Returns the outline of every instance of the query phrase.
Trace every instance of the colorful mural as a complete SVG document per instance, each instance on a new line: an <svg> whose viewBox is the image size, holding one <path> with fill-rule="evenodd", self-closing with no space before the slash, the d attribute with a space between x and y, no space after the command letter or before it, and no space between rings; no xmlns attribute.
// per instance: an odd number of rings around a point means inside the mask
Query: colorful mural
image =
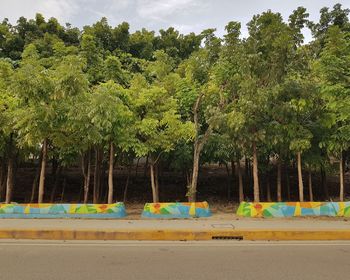
<svg viewBox="0 0 350 280"><path fill-rule="evenodd" d="M350 217L350 201L346 202L282 202L260 203L256 203L242 202L239 206L237 211L237 215L247 217L287 217L310 216L325 216L346 217Z"/></svg>
<svg viewBox="0 0 350 280"><path fill-rule="evenodd" d="M102 218L121 218L126 216L126 213L124 203L104 204L53 204L44 203L40 204L0 204L0 218L94 218L98 219Z"/></svg>
<svg viewBox="0 0 350 280"><path fill-rule="evenodd" d="M176 202L172 202L170 203L146 203L142 215L143 218L180 218L203 217L207 217L211 216L211 212L209 206L207 202L186 203Z"/></svg>

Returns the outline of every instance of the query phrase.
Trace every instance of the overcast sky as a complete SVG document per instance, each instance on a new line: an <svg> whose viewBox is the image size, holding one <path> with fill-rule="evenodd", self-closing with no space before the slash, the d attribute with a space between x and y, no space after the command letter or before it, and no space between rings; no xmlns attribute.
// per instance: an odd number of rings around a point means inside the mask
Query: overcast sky
<svg viewBox="0 0 350 280"><path fill-rule="evenodd" d="M14 24L21 15L32 19L37 12L42 13L46 18L55 17L63 24L68 22L75 26L80 27L94 23L102 17L107 17L110 24L113 26L125 21L129 22L131 26L131 30L136 30L145 27L149 29L158 31L159 29L173 26L183 33L198 32L207 28L217 28L219 37L223 34L226 23L233 20L242 22L243 29L242 32L246 36L246 30L245 25L251 18L254 15L270 9L275 12L280 12L286 20L290 13L299 6L303 6L307 8L311 20L318 20L319 16L319 10L325 6L331 7L336 3L341 3L343 7L350 8L350 0L339 0L335 1L331 0L0 0L0 19L7 18ZM311 36L306 33L307 40Z"/></svg>

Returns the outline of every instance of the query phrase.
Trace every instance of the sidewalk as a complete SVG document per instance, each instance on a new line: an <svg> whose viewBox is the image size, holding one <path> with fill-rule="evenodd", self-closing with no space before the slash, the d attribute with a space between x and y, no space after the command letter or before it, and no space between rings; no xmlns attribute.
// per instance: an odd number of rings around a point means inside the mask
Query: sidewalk
<svg viewBox="0 0 350 280"><path fill-rule="evenodd" d="M268 219L238 218L234 216L232 218L214 219L216 218L204 219L172 220L103 220L61 219L4 219L0 220L0 239L41 239L64 240L208 240L217 239L262 240L350 240L350 221L342 219L308 219L304 218L300 219L296 218L286 219Z"/></svg>
<svg viewBox="0 0 350 280"><path fill-rule="evenodd" d="M268 219L250 218L238 218L232 215L230 220L228 217L221 219L210 218L208 219L160 220L97 220L89 219L85 220L81 219L0 219L0 229L50 229L89 230L117 230L121 229L126 230L167 230L165 229L190 230L237 229L272 229L298 229L303 230L326 229L331 230L346 229L350 230L350 222L340 218L338 219L290 218L283 219L275 218Z"/></svg>

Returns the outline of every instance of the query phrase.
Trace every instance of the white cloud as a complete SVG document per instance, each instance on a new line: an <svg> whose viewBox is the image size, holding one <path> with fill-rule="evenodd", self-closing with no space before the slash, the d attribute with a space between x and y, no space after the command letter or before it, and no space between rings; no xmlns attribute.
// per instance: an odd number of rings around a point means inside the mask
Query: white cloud
<svg viewBox="0 0 350 280"><path fill-rule="evenodd" d="M207 28L218 28L218 34L221 35L225 34L224 27L229 21L234 20L242 22L242 32L243 36L247 35L246 23L250 20L253 15L265 11L270 8L274 11L279 11L286 20L294 8L301 6L305 6L310 14L310 20L318 21L320 8L326 6L330 7L338 2L342 3L344 8L350 8L350 0L295 0L291 1L269 0L250 0L248 1L236 0L119 0L0 0L0 21L5 18L9 18L10 22L15 24L19 17L33 18L37 12L42 13L47 20L50 17L56 17L62 25L68 21L74 26L82 27L85 25L91 25L103 16L107 17L109 23L114 26L124 21L130 22L131 30L139 29L143 27L154 30L165 29L171 26L175 26L180 32L185 33L193 31L198 33ZM306 34L307 38L311 38L310 34Z"/></svg>
<svg viewBox="0 0 350 280"><path fill-rule="evenodd" d="M192 24L194 25L186 24L172 24L171 26L173 27L181 33L183 34L187 34L193 32L200 32L205 28L204 25L200 24Z"/></svg>
<svg viewBox="0 0 350 280"><path fill-rule="evenodd" d="M190 10L199 6L200 1L196 0L138 0L137 5L137 11L138 15L142 17L142 18L159 21L163 21L171 15L176 14L186 13L186 11Z"/></svg>
<svg viewBox="0 0 350 280"><path fill-rule="evenodd" d="M36 1L38 2L42 2L38 9L44 16L49 17L55 17L60 19L66 22L71 20L70 19L77 14L79 10L79 6L76 1L64 0L56 1L58 0L46 0L44 1Z"/></svg>
<svg viewBox="0 0 350 280"><path fill-rule="evenodd" d="M132 5L133 0L111 0L109 4L109 9L110 9L114 12L123 10Z"/></svg>
<svg viewBox="0 0 350 280"><path fill-rule="evenodd" d="M89 0L89 5L85 5L81 1L81 7L85 10L81 12L89 16L93 19L90 24L95 21L103 17L107 17L108 23L114 26L119 24L123 21L127 21L129 16L130 18L133 12L131 8L134 4L135 0L103 0L103 2L100 0Z"/></svg>
<svg viewBox="0 0 350 280"><path fill-rule="evenodd" d="M23 16L29 18L33 18L36 13L42 13L46 18L55 17L64 22L68 21L78 14L79 10L79 6L78 1L74 0L59 0L61 1L53 0L11 0L13 1L0 0L0 4L1 8L0 15L1 18L9 18L14 23L19 17Z"/></svg>

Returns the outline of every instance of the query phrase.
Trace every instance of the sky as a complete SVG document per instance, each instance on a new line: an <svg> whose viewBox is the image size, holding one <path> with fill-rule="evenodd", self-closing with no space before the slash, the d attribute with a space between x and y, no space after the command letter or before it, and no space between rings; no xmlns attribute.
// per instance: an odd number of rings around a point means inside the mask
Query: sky
<svg viewBox="0 0 350 280"><path fill-rule="evenodd" d="M323 6L331 7L337 3L341 3L344 8L350 8L350 0L233 0L0 0L0 19L8 18L12 24L21 16L32 19L38 12L43 14L45 18L56 17L62 25L67 22L79 28L94 23L102 17L106 17L110 25L114 26L124 21L129 22L132 31L144 28L157 31L172 26L185 34L192 32L198 33L207 28L216 28L218 37L223 35L225 25L231 20L242 22L242 35L247 36L246 23L255 15L270 9L274 12L280 12L286 21L293 10L300 6L306 7L312 21L319 20L319 11ZM309 32L305 32L306 42L312 38Z"/></svg>

